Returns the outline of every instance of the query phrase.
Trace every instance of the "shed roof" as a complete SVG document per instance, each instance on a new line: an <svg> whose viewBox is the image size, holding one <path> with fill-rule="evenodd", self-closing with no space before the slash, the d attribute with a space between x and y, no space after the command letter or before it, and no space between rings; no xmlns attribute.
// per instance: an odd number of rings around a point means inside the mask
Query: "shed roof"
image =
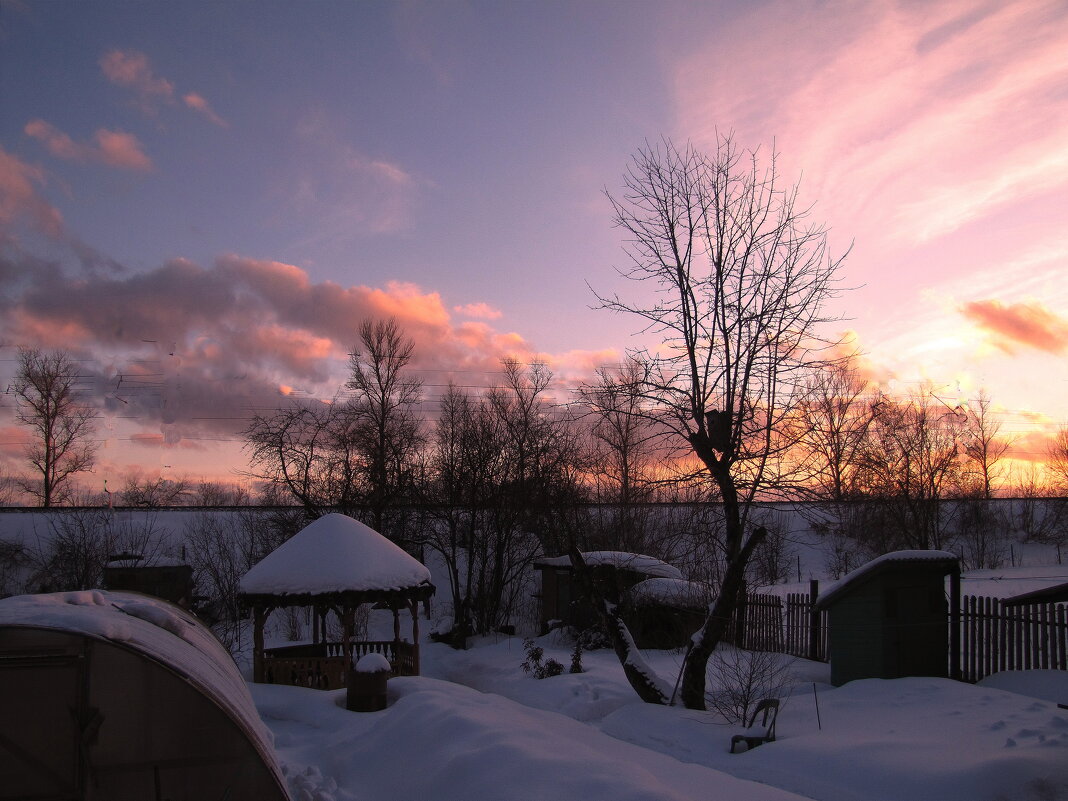
<svg viewBox="0 0 1068 801"><path fill-rule="evenodd" d="M1068 582L1021 594L1005 599L1003 603L1007 606L1023 605L1034 603L1053 603L1068 602Z"/></svg>
<svg viewBox="0 0 1068 801"><path fill-rule="evenodd" d="M608 565L653 577L682 579L683 575L677 568L652 556L616 551L590 551L582 554L584 560L589 567ZM556 567L572 568L569 555L539 559L534 563L535 568Z"/></svg>
<svg viewBox="0 0 1068 801"><path fill-rule="evenodd" d="M351 592L393 592L418 588L432 588L429 570L417 560L373 529L348 516L332 513L315 520L254 566L240 581L240 592L245 595L327 595Z"/></svg>
<svg viewBox="0 0 1068 801"><path fill-rule="evenodd" d="M654 577L639 582L625 592L625 596L628 602L638 607L661 606L697 610L706 609L709 604L710 591L706 585L681 579Z"/></svg>
<svg viewBox="0 0 1068 801"><path fill-rule="evenodd" d="M959 571L959 562L957 556L947 551L931 550L903 550L885 554L868 562L827 587L818 597L817 608L824 608L843 595L850 589L870 580L886 570L906 564L922 563L932 567L941 567L944 575Z"/></svg>

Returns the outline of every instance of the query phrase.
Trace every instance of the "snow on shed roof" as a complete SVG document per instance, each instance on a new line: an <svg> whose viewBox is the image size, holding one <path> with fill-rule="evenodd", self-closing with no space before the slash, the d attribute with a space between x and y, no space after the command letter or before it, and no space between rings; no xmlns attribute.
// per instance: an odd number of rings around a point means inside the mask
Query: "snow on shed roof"
<svg viewBox="0 0 1068 801"><path fill-rule="evenodd" d="M654 577L639 582L626 591L626 599L635 606L666 606L687 609L706 609L710 600L710 591L708 587L697 582L672 578Z"/></svg>
<svg viewBox="0 0 1068 801"><path fill-rule="evenodd" d="M651 556L617 551L592 551L581 554L589 567L607 565L632 571L652 577L682 579L683 575L677 568ZM535 563L535 567L571 567L570 557L566 555L557 557L539 559Z"/></svg>
<svg viewBox="0 0 1068 801"><path fill-rule="evenodd" d="M839 580L829 585L819 594L817 605L822 608L843 593L846 589L870 578L875 574L892 565L908 563L935 563L947 568L946 572L959 569L958 557L951 552L936 550L902 550L881 555L849 573Z"/></svg>
<svg viewBox="0 0 1068 801"><path fill-rule="evenodd" d="M136 593L92 590L48 594L15 596L0 600L0 627L10 626L55 630L107 641L126 647L179 673L215 701L244 729L275 772L273 739L261 720L246 685L230 655L203 623L177 606L165 601Z"/></svg>
<svg viewBox="0 0 1068 801"><path fill-rule="evenodd" d="M396 591L430 584L430 572L426 567L399 547L366 525L348 516L332 513L315 520L254 566L240 581L240 592L247 595L322 594L352 591Z"/></svg>

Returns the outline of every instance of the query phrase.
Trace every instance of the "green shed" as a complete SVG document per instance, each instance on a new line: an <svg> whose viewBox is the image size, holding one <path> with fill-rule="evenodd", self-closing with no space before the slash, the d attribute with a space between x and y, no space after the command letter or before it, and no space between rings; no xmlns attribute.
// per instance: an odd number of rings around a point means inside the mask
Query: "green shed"
<svg viewBox="0 0 1068 801"><path fill-rule="evenodd" d="M942 551L911 550L894 552L881 556L852 572L819 595L816 608L829 611L829 647L832 685L839 686L854 679L917 676L957 677L959 673L959 648L957 627L949 625L959 614L959 562L955 555ZM951 577L948 603L945 585L945 576Z"/></svg>

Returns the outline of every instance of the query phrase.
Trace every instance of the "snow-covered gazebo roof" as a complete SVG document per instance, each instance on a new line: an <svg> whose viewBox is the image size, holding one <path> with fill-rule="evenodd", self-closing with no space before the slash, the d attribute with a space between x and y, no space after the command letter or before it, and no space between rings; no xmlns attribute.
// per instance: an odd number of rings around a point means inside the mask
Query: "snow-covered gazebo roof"
<svg viewBox="0 0 1068 801"><path fill-rule="evenodd" d="M326 515L314 521L254 566L240 581L240 593L250 605L270 599L277 605L300 605L319 599L346 596L357 603L405 599L424 600L434 593L429 570L417 560L373 529L350 517L337 513Z"/></svg>

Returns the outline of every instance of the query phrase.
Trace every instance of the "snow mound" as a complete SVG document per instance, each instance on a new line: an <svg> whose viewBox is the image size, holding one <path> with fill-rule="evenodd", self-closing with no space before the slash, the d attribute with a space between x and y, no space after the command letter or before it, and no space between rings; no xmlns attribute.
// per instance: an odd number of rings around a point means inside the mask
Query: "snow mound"
<svg viewBox="0 0 1068 801"><path fill-rule="evenodd" d="M647 555L615 551L590 551L582 554L587 566L611 566L632 571L652 577L683 579L682 573L675 567L663 561ZM570 556L565 555L557 557L539 559L536 564L551 567L571 567Z"/></svg>

